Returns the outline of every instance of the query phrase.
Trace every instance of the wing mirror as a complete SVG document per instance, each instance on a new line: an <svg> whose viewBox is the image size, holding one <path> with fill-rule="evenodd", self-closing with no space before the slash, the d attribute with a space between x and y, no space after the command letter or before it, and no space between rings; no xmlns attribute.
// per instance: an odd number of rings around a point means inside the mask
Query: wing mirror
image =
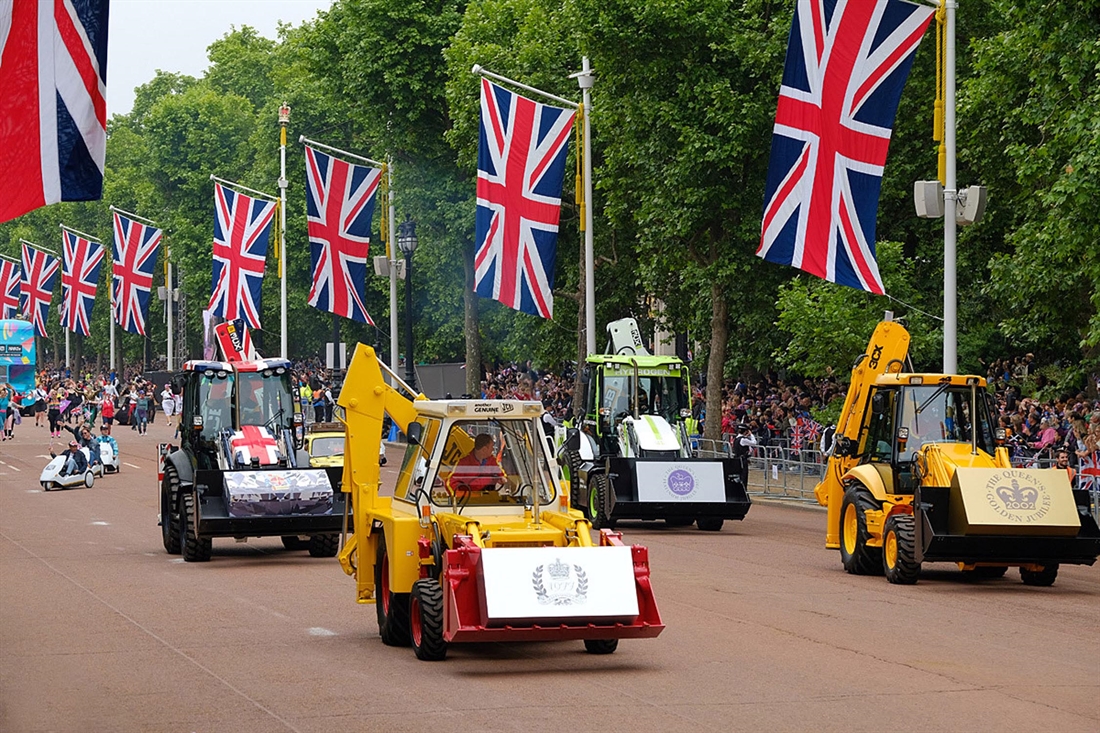
<svg viewBox="0 0 1100 733"><path fill-rule="evenodd" d="M406 432L407 439L410 444L420 445L423 434L423 425L417 422L413 422L408 425Z"/></svg>

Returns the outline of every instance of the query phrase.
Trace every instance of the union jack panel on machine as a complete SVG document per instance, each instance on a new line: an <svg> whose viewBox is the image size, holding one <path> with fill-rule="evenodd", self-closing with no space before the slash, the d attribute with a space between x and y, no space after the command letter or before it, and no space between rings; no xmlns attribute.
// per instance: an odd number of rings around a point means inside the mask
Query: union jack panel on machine
<svg viewBox="0 0 1100 733"><path fill-rule="evenodd" d="M261 286L275 208L274 202L253 198L215 183L215 224L214 228L212 293L208 308L214 314L228 320L242 319L249 328L260 328Z"/></svg>
<svg viewBox="0 0 1100 733"><path fill-rule="evenodd" d="M798 0L790 35L773 136L758 257L796 267L824 279L882 295L884 290L875 255L875 223L882 176L897 106L917 47L935 9L899 0Z"/></svg>
<svg viewBox="0 0 1100 733"><path fill-rule="evenodd" d="M575 116L574 111L535 102L482 79L475 237L475 290L480 296L497 300L511 308L546 318L552 318L557 233L560 215L561 195L570 134Z"/></svg>
<svg viewBox="0 0 1100 733"><path fill-rule="evenodd" d="M15 317L19 310L19 289L21 274L18 263L0 258L0 319L10 319Z"/></svg>
<svg viewBox="0 0 1100 733"><path fill-rule="evenodd" d="M22 244L21 311L30 317L35 327L36 334L41 337L47 337L46 326L49 307L60 262L58 258L24 244Z"/></svg>
<svg viewBox="0 0 1100 733"><path fill-rule="evenodd" d="M92 309L94 304L100 269L104 256L104 247L69 231L64 230L63 237L62 297L60 307L60 324L70 331L86 336L90 333L89 327Z"/></svg>
<svg viewBox="0 0 1100 733"><path fill-rule="evenodd" d="M115 212L113 224L113 252L112 309L115 322L128 332L142 335L146 334L146 324L157 257L163 233L161 229L134 220Z"/></svg>
<svg viewBox="0 0 1100 733"><path fill-rule="evenodd" d="M306 146L306 164L308 231L311 251L312 284L308 301L311 306L358 321L374 325L365 305L366 264L369 250L372 219L382 171L377 168L352 164Z"/></svg>
<svg viewBox="0 0 1100 733"><path fill-rule="evenodd" d="M95 200L101 198L106 142L106 75L109 0L9 0L0 3L0 84L4 97L4 123L0 128L0 222L10 220L36 208L61 201Z"/></svg>

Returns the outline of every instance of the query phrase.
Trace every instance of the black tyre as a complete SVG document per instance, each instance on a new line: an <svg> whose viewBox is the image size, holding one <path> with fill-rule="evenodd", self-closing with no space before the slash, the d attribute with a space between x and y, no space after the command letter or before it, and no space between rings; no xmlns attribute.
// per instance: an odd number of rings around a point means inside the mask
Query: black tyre
<svg viewBox="0 0 1100 733"><path fill-rule="evenodd" d="M1032 586L1038 586L1045 587L1053 585L1057 576L1059 567L1058 563L1049 565L1041 566L1039 570L1032 570L1022 567L1020 569L1021 578L1024 584Z"/></svg>
<svg viewBox="0 0 1100 733"><path fill-rule="evenodd" d="M724 524L724 519L720 518L706 517L701 517L696 520L696 524L699 529L703 531L716 532L721 530Z"/></svg>
<svg viewBox="0 0 1100 733"><path fill-rule="evenodd" d="M390 590L388 559L384 535L379 535L378 540L378 549L374 570L376 609L380 636L384 644L391 646L406 646L410 643L409 622L409 593L394 593Z"/></svg>
<svg viewBox="0 0 1100 733"><path fill-rule="evenodd" d="M899 514L889 518L885 524L883 550L883 570L888 581L894 584L916 584L920 573L920 565L915 558L915 541L914 516L907 514Z"/></svg>
<svg viewBox="0 0 1100 733"><path fill-rule="evenodd" d="M846 491L842 505L840 520L841 539L840 548L842 561L846 571L853 574L862 575L876 574L881 571L882 563L881 548L874 548L867 545L869 537L865 512L879 509L870 491L860 484L854 484Z"/></svg>
<svg viewBox="0 0 1100 733"><path fill-rule="evenodd" d="M195 511L195 496L193 492L186 492L181 495L179 518L181 553L186 562L205 562L210 560L212 549L212 538L199 538L191 524Z"/></svg>
<svg viewBox="0 0 1100 733"><path fill-rule="evenodd" d="M619 639L596 639L594 640L584 640L585 650L590 654L603 655L610 654L616 651Z"/></svg>
<svg viewBox="0 0 1100 733"><path fill-rule="evenodd" d="M339 548L339 534L322 534L310 536L308 544L308 550L311 557L328 558L335 557Z"/></svg>
<svg viewBox="0 0 1100 733"><path fill-rule="evenodd" d="M688 527L694 524L695 520L692 518L679 518L664 518L665 525L671 528Z"/></svg>
<svg viewBox="0 0 1100 733"><path fill-rule="evenodd" d="M181 541L179 517L179 479L175 468L169 464L165 464L160 496L160 522L162 533L162 542L165 549L169 554L181 554Z"/></svg>
<svg viewBox="0 0 1100 733"><path fill-rule="evenodd" d="M93 471L89 470L85 473L83 481L85 488L92 488L94 484L94 475Z"/></svg>
<svg viewBox="0 0 1100 733"><path fill-rule="evenodd" d="M611 489L608 477L604 474L596 474L590 478L591 484L589 492L586 513L593 528L597 530L606 527L610 527L610 520L605 509L607 502L606 498Z"/></svg>
<svg viewBox="0 0 1100 733"><path fill-rule="evenodd" d="M292 535L288 536L282 536L281 539L282 544L286 550L293 551L301 550L306 548L306 544L298 535Z"/></svg>
<svg viewBox="0 0 1100 733"><path fill-rule="evenodd" d="M443 591L440 583L433 579L422 579L413 584L410 602L410 633L412 646L417 658L423 661L440 661L446 658L447 645L443 637Z"/></svg>
<svg viewBox="0 0 1100 733"><path fill-rule="evenodd" d="M52 490L53 486L53 483L48 481L42 481L41 485L44 491L48 492Z"/></svg>
<svg viewBox="0 0 1100 733"><path fill-rule="evenodd" d="M974 579L998 579L1004 577L1008 570L1008 566L979 566L964 572L967 576Z"/></svg>

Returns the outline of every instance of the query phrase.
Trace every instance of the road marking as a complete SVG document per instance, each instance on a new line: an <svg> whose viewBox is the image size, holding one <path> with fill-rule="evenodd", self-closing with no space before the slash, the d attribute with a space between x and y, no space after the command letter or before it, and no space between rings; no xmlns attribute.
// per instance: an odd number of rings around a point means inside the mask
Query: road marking
<svg viewBox="0 0 1100 733"><path fill-rule="evenodd" d="M39 489L31 489L26 491L26 493L41 493L43 492Z"/></svg>
<svg viewBox="0 0 1100 733"><path fill-rule="evenodd" d="M174 563L182 563L186 561L182 558L174 558L169 560L169 562Z"/></svg>
<svg viewBox="0 0 1100 733"><path fill-rule="evenodd" d="M38 455L35 457L47 459L51 459L53 457L46 455L40 455L42 454Z"/></svg>
<svg viewBox="0 0 1100 733"><path fill-rule="evenodd" d="M323 628L319 627L316 627L308 629L308 633L313 636L333 636L337 635L336 632Z"/></svg>
<svg viewBox="0 0 1100 733"><path fill-rule="evenodd" d="M105 521L93 521L91 524L94 526L109 526L109 523Z"/></svg>
<svg viewBox="0 0 1100 733"><path fill-rule="evenodd" d="M21 469L19 469L13 465L0 461L0 466L3 466L16 472L21 472Z"/></svg>
<svg viewBox="0 0 1100 733"><path fill-rule="evenodd" d="M125 462L122 464L132 468L141 470L140 469L141 467L131 463Z"/></svg>

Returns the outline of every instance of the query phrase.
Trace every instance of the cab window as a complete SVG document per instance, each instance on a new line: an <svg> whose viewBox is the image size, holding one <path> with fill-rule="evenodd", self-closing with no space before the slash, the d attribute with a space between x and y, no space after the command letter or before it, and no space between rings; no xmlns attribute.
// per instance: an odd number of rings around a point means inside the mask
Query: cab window
<svg viewBox="0 0 1100 733"><path fill-rule="evenodd" d="M895 390L878 390L873 392L870 399L869 421L866 427L865 438L862 454L867 462L888 462L892 460L895 418Z"/></svg>
<svg viewBox="0 0 1100 733"><path fill-rule="evenodd" d="M423 427L420 443L409 443L406 448L394 494L396 498L415 503L419 492L425 483L429 465L428 461L435 448L441 427L441 420L433 418L420 418L418 421Z"/></svg>

